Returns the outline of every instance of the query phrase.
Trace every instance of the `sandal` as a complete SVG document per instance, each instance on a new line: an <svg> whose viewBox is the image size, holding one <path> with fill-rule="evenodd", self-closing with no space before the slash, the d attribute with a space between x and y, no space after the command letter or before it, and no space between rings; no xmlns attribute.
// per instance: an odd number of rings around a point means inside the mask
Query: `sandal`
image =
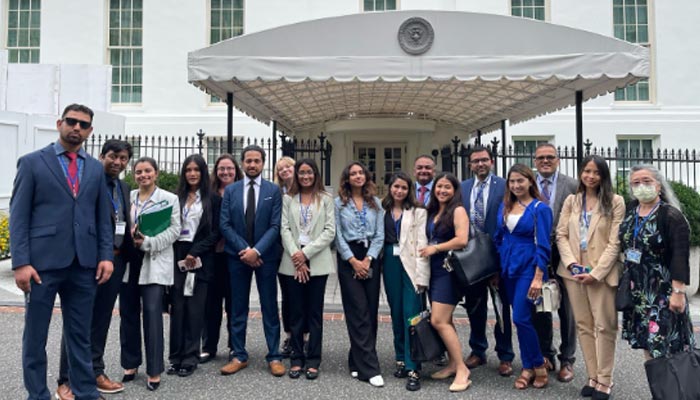
<svg viewBox="0 0 700 400"><path fill-rule="evenodd" d="M523 390L528 388L530 384L535 378L534 371L530 369L522 369L520 376L515 380L514 387L519 390Z"/></svg>
<svg viewBox="0 0 700 400"><path fill-rule="evenodd" d="M580 395L583 397L592 397L596 387L598 383L595 379L589 378L587 383L581 390Z"/></svg>
<svg viewBox="0 0 700 400"><path fill-rule="evenodd" d="M598 382L592 395L592 399L597 400L609 400L611 393L614 383L608 385Z"/></svg>
<svg viewBox="0 0 700 400"><path fill-rule="evenodd" d="M534 382L532 384L533 387L538 389L546 387L548 384L548 374L546 364L543 363L540 367L536 367L534 371L535 376Z"/></svg>

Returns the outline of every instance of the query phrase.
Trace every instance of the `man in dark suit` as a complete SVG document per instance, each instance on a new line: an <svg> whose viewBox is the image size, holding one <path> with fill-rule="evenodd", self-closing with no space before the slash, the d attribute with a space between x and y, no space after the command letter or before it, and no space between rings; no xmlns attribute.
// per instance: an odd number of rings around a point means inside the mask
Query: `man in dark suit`
<svg viewBox="0 0 700 400"><path fill-rule="evenodd" d="M537 182L541 195L552 210L554 217L551 236L551 254L549 276L558 281L562 297L558 313L560 321L561 343L559 350L560 369L557 375L557 379L562 382L569 382L574 379L573 364L575 360L576 340L576 330L574 318L565 286L556 272L560 259L559 253L556 246L556 239L555 234L561 208L567 196L576 192L579 181L558 172L559 160L555 146L549 143L544 143L537 146L534 159L537 170ZM558 353L553 345L553 337L552 314L533 312L533 323L538 335L541 350L547 362L547 368L551 371L555 370L555 357Z"/></svg>
<svg viewBox="0 0 700 400"><path fill-rule="evenodd" d="M102 165L83 150L82 145L92 131L93 112L87 106L72 104L66 108L57 123L58 141L44 148L21 157L18 162L10 208L10 226L12 265L17 286L25 292L25 324L22 355L24 382L30 399L47 399L51 397L46 384L47 361L45 347L56 294L60 295L63 320L63 328L70 367L69 376L75 397L82 399L102 398L96 388L92 365L90 334L94 298L97 286L108 281L113 271L113 230L111 222L111 207Z"/></svg>
<svg viewBox="0 0 700 400"><path fill-rule="evenodd" d="M248 354L245 347L251 280L254 272L263 318L263 325L268 351L266 358L271 372L275 377L285 375L285 368L281 361L281 355L279 351L280 329L277 301L277 273L281 257L280 229L282 200L278 186L260 177L265 161L265 151L258 146L252 145L246 147L242 153L242 164L245 174L245 178L226 187L221 210L220 229L226 241L225 250L227 252L231 283L232 305L230 330L234 354L231 362L225 365L220 371L223 375L233 374L248 366Z"/></svg>
<svg viewBox="0 0 700 400"><path fill-rule="evenodd" d="M478 145L473 148L469 156L470 168L476 176L461 183L461 192L463 204L469 216L471 224L477 229L490 235L494 234L497 228L497 215L499 206L503 200L507 181L492 174L494 159L491 149ZM464 361L469 368L475 368L486 363L486 351L488 347L488 341L486 336L487 306L489 297L487 284L474 286L465 297L464 305L469 316L471 329L469 342L471 349L471 355ZM497 321L495 331L496 351L500 361L498 369L499 374L503 376L509 376L513 374L512 363L514 356L512 345L512 330L510 312L506 294L501 282L498 282L498 292L504 306L502 314L503 320L503 326ZM496 278L492 284L496 285Z"/></svg>
<svg viewBox="0 0 700 400"><path fill-rule="evenodd" d="M432 191L433 181L435 174L435 162L432 156L425 154L417 156L414 162L414 172L416 191L416 197L422 205L427 206L430 198L430 192Z"/></svg>
<svg viewBox="0 0 700 400"><path fill-rule="evenodd" d="M112 277L104 284L97 287L92 315L91 338L92 360L94 374L98 391L111 394L123 391L124 387L122 383L113 381L104 373L105 366L103 357L114 306L121 284L129 258L134 249L130 226L130 216L129 186L118 178L125 169L133 154L132 146L126 141L111 139L104 142L99 158L103 166L108 189L108 193L112 207L112 227L114 231L114 269ZM64 341L61 342L60 369L56 397L60 400L69 400L74 398L69 384L68 367L68 361Z"/></svg>

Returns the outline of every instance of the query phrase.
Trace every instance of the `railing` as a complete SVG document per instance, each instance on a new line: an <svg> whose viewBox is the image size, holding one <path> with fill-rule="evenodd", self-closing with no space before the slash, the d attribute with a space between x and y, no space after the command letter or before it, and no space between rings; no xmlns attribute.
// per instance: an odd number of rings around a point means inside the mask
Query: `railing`
<svg viewBox="0 0 700 400"><path fill-rule="evenodd" d="M584 155L595 154L604 158L607 162L618 191L626 191L629 168L638 164L651 164L657 167L668 180L679 182L698 190L700 171L700 151L692 149L657 149L650 151L629 151L617 148L593 147L593 142L587 141L584 145ZM442 169L454 172L462 180L469 178L471 174L468 161L469 153L472 146L461 144L459 138L454 138L450 146L444 146L440 152L434 152L442 163ZM515 149L511 144L505 148L498 146L499 141L495 139L487 145L494 153L495 157L494 173L505 178L508 169L515 163L521 163L534 168L534 149ZM559 172L574 177L578 177L577 154L575 147L557 147L560 161Z"/></svg>

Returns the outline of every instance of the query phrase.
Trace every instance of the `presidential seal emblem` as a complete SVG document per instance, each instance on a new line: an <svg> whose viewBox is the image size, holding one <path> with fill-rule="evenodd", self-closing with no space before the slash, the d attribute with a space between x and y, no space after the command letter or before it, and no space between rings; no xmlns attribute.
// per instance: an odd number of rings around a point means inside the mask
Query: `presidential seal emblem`
<svg viewBox="0 0 700 400"><path fill-rule="evenodd" d="M429 50L432 45L434 38L434 31L430 23L425 19L418 17L412 17L403 22L400 27L398 33L398 40L401 47L406 53L413 55L419 55L424 53Z"/></svg>

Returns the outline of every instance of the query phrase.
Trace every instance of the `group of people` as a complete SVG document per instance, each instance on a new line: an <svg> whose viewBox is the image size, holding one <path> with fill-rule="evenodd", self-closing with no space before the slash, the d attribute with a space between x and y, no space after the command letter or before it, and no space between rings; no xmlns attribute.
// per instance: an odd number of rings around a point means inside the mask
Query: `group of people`
<svg viewBox="0 0 700 400"><path fill-rule="evenodd" d="M242 150L240 164L229 153L218 157L211 172L200 154L186 157L176 194L157 188L158 161L145 156L135 161L132 172L138 188L132 192L120 178L133 154L129 142L107 140L97 162L81 147L92 131L92 110L80 104L68 105L57 123L59 138L55 143L19 159L11 204L10 225L13 269L18 287L26 293L25 332L23 338L23 374L29 399L49 399L45 345L55 296L60 295L64 321L57 399L93 399L124 390L125 383L135 380L145 355L147 389L157 391L163 373L187 378L200 364L215 359L224 312L228 319L228 362L219 371L226 376L248 367L246 338L251 282L255 274L271 375L318 379L322 360L324 291L329 274L337 272L350 345L347 364L351 376L377 387L385 386L376 349L379 296L382 276L391 314L396 378L406 379L406 390L420 390L421 364L410 357L409 320L430 305L432 324L446 346L447 356L432 379L454 378L449 389L455 393L471 387L470 370L487 363L486 323L489 292L499 297L504 308L494 330L499 375L513 375L512 322L516 329L523 369L514 384L517 389L546 387L551 372L562 382L572 381L576 336L580 341L588 376L580 395L607 400L611 394L617 329L616 290L621 273L629 274L635 308L623 313L622 336L652 359L695 346L684 289L689 280L689 228L671 188L653 166L633 166L628 177L634 200L628 205L614 192L607 162L596 155L585 157L576 180L559 173L557 149L549 143L537 147L534 160L536 171L516 163L503 180L492 173L494 158L489 148L477 146L470 152L469 165L474 177L462 182L450 173L436 173L434 160L426 154L414 160L414 180L404 172L395 172L388 182L388 193L380 200L369 170L361 162L351 162L341 173L335 199L326 191L315 160L282 157L275 167L275 184L261 178L267 154L254 144ZM466 247L472 229L491 235L500 256L501 272L487 282L464 288L443 265L448 252ZM112 310L119 295L122 381L113 381L105 374L103 357ZM562 339L557 361L551 313L536 312L544 282L558 280L562 296L559 312ZM462 346L451 316L461 302L470 318L469 356L463 360ZM143 233L138 222L152 212L170 209L168 222L156 233ZM163 311L170 313L169 366L164 363ZM278 280L282 296L281 325L277 297ZM280 347L280 324L286 334ZM281 361L289 356L289 370Z"/></svg>

